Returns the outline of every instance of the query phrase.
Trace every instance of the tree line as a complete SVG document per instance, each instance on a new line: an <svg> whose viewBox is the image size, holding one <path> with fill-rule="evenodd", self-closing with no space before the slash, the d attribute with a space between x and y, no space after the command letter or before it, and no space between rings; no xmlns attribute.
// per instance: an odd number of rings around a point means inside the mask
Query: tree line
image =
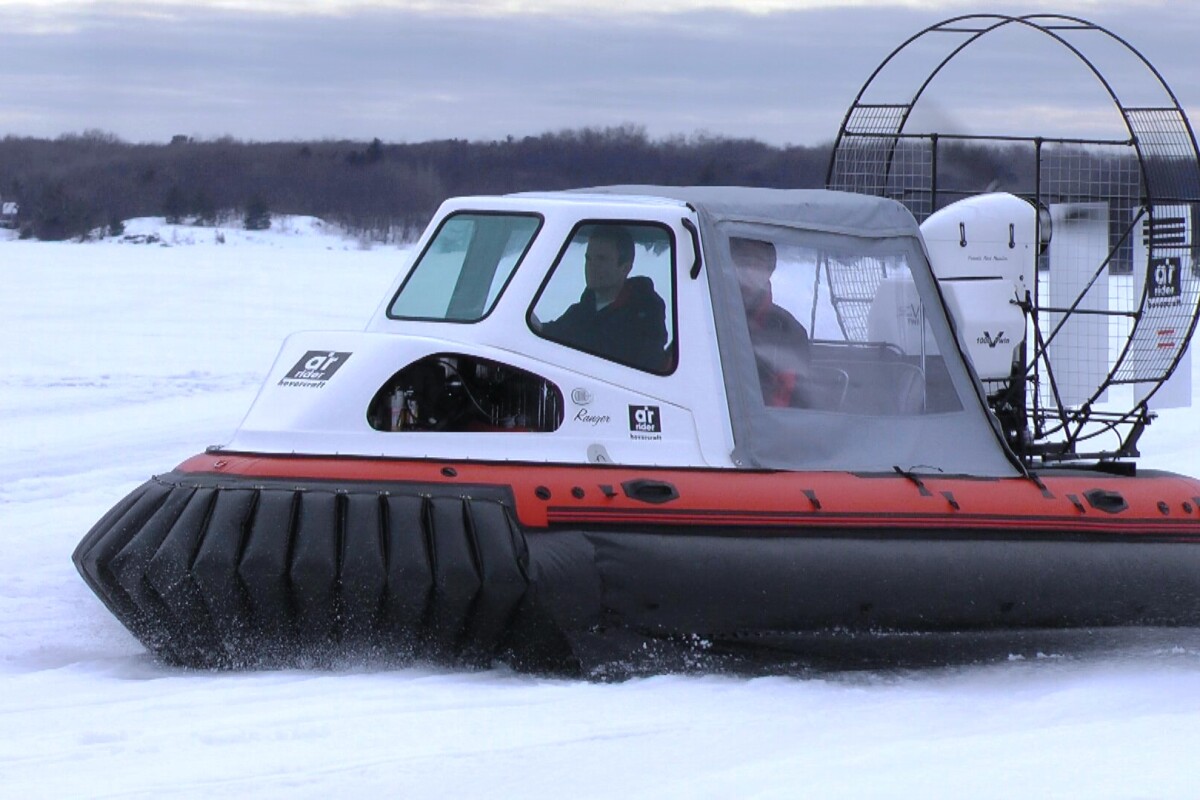
<svg viewBox="0 0 1200 800"><path fill-rule="evenodd" d="M754 140L699 136L652 140L641 127L571 130L483 143L457 139L396 144L373 141L242 142L228 137L204 141L178 135L166 144L129 143L100 130L66 135L51 140L8 136L0 140L0 198L18 202L21 234L51 241L120 232L121 220L145 216L165 216L169 221L211 225L261 223L269 213L311 215L342 225L353 234L377 241L396 241L416 236L442 201L450 196L560 189L616 183L650 183L674 185L745 185L806 188L823 186L831 146L774 147Z"/></svg>
<svg viewBox="0 0 1200 800"><path fill-rule="evenodd" d="M372 242L414 239L443 200L453 196L574 188L605 184L736 185L783 188L819 188L825 184L833 143L811 146L773 146L755 140L704 136L650 138L640 126L602 128L587 128L485 142L452 139L412 143L369 141L245 142L226 137L207 141L178 135L165 144L127 143L111 134L93 130L49 140L8 136L0 140L0 199L18 202L21 235L53 240L119 233L123 219L161 215L170 221L206 225L269 226L271 213L318 216ZM1037 164L1030 148L958 142L941 146L935 159L939 206L966 194L998 189L1033 196L1039 174L1056 176L1046 184L1063 197L1086 197L1120 188L1129 217L1140 196L1137 166L1129 153L1097 153L1068 147ZM895 153L898 164L912 157L903 143ZM897 198L905 197L904 187L888 187Z"/></svg>

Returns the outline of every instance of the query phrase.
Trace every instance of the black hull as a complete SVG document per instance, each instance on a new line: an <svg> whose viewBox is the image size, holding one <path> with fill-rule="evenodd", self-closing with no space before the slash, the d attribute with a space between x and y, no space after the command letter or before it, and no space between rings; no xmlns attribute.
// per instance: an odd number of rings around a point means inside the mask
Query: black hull
<svg viewBox="0 0 1200 800"><path fill-rule="evenodd" d="M498 657L520 667L556 670L586 668L657 650L813 650L869 640L875 650L940 634L967 636L1139 626L1200 627L1200 543L1006 530L930 532L896 529L830 531L664 528L521 529L508 488L499 486L271 480L171 472L143 484L102 518L75 550L74 561L85 580L116 616L155 654L170 663L204 667L280 666L318 663L362 655L453 664L487 664Z"/></svg>

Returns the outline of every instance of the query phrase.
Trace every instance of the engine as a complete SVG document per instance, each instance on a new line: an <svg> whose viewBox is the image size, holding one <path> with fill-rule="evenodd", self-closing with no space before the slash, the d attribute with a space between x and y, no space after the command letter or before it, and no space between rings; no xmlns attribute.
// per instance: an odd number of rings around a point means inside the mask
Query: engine
<svg viewBox="0 0 1200 800"><path fill-rule="evenodd" d="M549 432L558 428L563 419L563 400L560 390L550 382L529 372L483 358L457 354L442 354L427 357L410 364L393 376L376 394L369 407L368 420L377 431L534 431Z"/></svg>

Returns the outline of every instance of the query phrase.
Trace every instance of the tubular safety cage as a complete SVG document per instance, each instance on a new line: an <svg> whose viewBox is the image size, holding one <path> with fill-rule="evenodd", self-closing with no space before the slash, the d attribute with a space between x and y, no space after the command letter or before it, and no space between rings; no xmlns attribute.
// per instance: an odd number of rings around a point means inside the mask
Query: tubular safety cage
<svg viewBox="0 0 1200 800"><path fill-rule="evenodd" d="M872 73L847 111L835 144L827 176L827 188L891 197L905 204L920 222L939 209L966 196L1001 189L1024 198L1038 207L1039 241L1045 241L1023 307L1027 321L1024 351L1009 380L986 386L992 407L1007 430L1020 432L1009 441L1027 463L1087 458L1106 459L1137 456L1137 439L1152 416L1147 404L1183 359L1200 311L1200 166L1195 135L1173 92L1150 62L1123 39L1087 20L1059 15L1010 16L985 14L955 17L925 29L898 46ZM981 134L951 130L914 132L913 112L923 100L938 109L932 83L966 48L1001 30L1007 35L1043 36L1069 59L1073 56L1113 103L1125 136L1108 137ZM1124 103L1097 64L1115 54L1120 57L1122 86L1134 78L1150 102ZM908 67L915 53L934 54L934 66L913 85ZM907 87L910 99L897 99L896 87ZM1097 440L1115 438L1115 447Z"/></svg>

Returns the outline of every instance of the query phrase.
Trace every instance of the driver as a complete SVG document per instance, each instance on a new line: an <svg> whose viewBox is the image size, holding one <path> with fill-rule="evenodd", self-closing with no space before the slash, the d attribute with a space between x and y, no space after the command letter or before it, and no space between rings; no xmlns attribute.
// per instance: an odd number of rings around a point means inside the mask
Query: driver
<svg viewBox="0 0 1200 800"><path fill-rule="evenodd" d="M586 247L584 268L585 288L577 302L573 304L557 319L542 323L541 331L546 337L599 356L649 371L659 371L663 365L667 334L665 322L665 304L654 289L653 280L644 276L629 277L634 259L634 240L627 228L620 225L604 224L593 226Z"/></svg>

